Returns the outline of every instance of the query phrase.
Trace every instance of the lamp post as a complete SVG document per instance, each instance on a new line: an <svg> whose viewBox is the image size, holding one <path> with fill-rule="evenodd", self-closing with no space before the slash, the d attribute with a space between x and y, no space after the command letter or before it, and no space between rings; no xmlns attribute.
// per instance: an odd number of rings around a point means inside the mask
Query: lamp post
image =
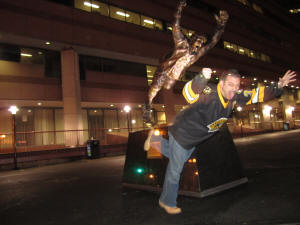
<svg viewBox="0 0 300 225"><path fill-rule="evenodd" d="M127 120L128 132L129 134L130 127L129 118L129 114L131 110L131 107L129 105L125 105L124 108L123 108L127 115Z"/></svg>
<svg viewBox="0 0 300 225"><path fill-rule="evenodd" d="M17 164L17 160L16 143L16 131L15 120L15 116L17 112L18 111L19 111L18 107L14 105L13 106L9 106L11 107L7 110L12 114L12 124L13 134L12 141L14 152L14 169L18 169Z"/></svg>

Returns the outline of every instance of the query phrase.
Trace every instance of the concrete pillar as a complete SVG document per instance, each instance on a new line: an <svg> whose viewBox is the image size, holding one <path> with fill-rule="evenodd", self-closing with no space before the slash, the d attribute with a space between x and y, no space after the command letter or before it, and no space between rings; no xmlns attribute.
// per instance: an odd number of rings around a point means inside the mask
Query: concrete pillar
<svg viewBox="0 0 300 225"><path fill-rule="evenodd" d="M292 129L294 126L294 122L292 116L293 111L292 108L295 108L295 104L296 104L294 97L295 96L287 91L285 92L284 93L282 97L283 99L283 103L284 121L288 123Z"/></svg>
<svg viewBox="0 0 300 225"><path fill-rule="evenodd" d="M69 49L61 51L62 75L62 89L64 112L64 130L76 130L74 131L67 131L65 134L65 146L75 146L83 144L83 131L76 131L78 130L82 130L83 126L81 108L80 101L81 103L80 82L79 65L78 54L72 49Z"/></svg>

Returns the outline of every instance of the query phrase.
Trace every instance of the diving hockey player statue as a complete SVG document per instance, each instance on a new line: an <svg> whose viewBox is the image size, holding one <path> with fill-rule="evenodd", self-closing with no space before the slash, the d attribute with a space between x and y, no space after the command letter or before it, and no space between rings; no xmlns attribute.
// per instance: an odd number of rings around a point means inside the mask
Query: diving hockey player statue
<svg viewBox="0 0 300 225"><path fill-rule="evenodd" d="M194 34L189 38L184 35L181 30L180 23L181 15L183 8L187 5L185 0L180 0L177 10L174 15L175 19L172 29L173 38L175 47L173 52L171 56L160 64L154 75L154 78L149 90L148 95L148 102L144 105L143 118L144 122L149 125L153 126L155 124L151 119L151 108L152 102L154 98L161 89L163 87L169 91L174 85L176 81L180 79L187 69L193 64L202 56L215 46L224 31L225 26L229 17L227 12L223 10L220 10L219 15L215 15L217 26L216 30L210 42L208 44L206 36Z"/></svg>

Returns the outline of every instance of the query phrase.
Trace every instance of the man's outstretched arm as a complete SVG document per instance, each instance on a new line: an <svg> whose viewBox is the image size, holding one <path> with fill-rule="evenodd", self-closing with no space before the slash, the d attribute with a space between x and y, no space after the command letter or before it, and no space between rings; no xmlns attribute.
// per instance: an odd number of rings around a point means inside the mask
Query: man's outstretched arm
<svg viewBox="0 0 300 225"><path fill-rule="evenodd" d="M199 95L204 89L207 83L211 76L212 70L209 68L203 68L201 72L197 75L190 81L186 83L182 91L184 97L189 104L191 104L195 102L199 99Z"/></svg>
<svg viewBox="0 0 300 225"><path fill-rule="evenodd" d="M243 105L247 104L245 105L254 104L260 102L265 102L273 99L280 96L282 92L283 87L295 81L296 73L295 71L288 70L284 75L283 77L279 79L278 85L274 86L265 87L265 86L258 87L254 89L250 90L246 90L241 93L237 95L238 104Z"/></svg>

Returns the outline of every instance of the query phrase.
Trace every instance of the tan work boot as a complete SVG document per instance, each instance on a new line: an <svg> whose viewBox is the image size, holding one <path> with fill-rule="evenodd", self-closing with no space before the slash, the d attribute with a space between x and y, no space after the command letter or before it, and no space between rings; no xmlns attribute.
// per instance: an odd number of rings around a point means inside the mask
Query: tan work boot
<svg viewBox="0 0 300 225"><path fill-rule="evenodd" d="M166 205L160 201L159 202L159 206L165 210L168 214L180 214L182 212L181 208L177 207L170 207Z"/></svg>
<svg viewBox="0 0 300 225"><path fill-rule="evenodd" d="M149 130L148 136L146 140L145 141L144 146L144 150L147 151L150 149L150 140L152 136L154 133L154 129L152 128L153 129Z"/></svg>

